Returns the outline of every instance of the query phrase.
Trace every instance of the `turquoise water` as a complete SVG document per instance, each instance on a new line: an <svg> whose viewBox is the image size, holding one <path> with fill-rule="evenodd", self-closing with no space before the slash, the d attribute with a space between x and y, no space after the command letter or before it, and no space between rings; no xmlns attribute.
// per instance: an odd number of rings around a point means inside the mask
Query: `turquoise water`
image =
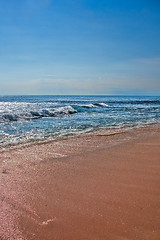
<svg viewBox="0 0 160 240"><path fill-rule="evenodd" d="M160 122L160 97L147 97L97 96L52 96L0 96L0 146L3 147L9 145L13 145L17 144L57 138L64 136L70 136L98 130L103 128L106 129L118 129L124 127L128 127L141 126L145 124L158 123Z"/></svg>

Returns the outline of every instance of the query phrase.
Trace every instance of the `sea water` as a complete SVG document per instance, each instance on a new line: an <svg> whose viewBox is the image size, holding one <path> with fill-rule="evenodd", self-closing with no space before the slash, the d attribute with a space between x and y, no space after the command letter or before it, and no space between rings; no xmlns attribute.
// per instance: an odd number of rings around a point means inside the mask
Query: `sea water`
<svg viewBox="0 0 160 240"><path fill-rule="evenodd" d="M52 96L50 95L46 96L0 96L0 147L10 146L18 144L29 143L45 140L71 136L81 134L87 132L91 132L103 129L109 130L110 129L131 128L160 122L160 97L154 97L108 96Z"/></svg>

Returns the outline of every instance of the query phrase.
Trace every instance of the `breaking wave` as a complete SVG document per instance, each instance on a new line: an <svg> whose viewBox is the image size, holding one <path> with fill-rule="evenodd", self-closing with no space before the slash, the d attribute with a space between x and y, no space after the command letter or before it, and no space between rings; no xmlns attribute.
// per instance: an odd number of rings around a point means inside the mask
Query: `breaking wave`
<svg viewBox="0 0 160 240"><path fill-rule="evenodd" d="M81 105L81 107L86 108L92 108L97 107L93 104L87 104L85 105Z"/></svg>
<svg viewBox="0 0 160 240"><path fill-rule="evenodd" d="M105 103L96 103L95 105L103 107L109 107L109 105Z"/></svg>
<svg viewBox="0 0 160 240"><path fill-rule="evenodd" d="M10 103L4 104L4 102L2 107L1 105L0 114L0 123L10 122L23 121L27 121L40 118L53 117L61 117L70 115L79 112L90 112L92 108L103 107L105 108L110 107L107 104L102 102L103 103L92 103L86 104L69 105L57 107L55 106L49 105L45 107L41 105L24 103Z"/></svg>
<svg viewBox="0 0 160 240"><path fill-rule="evenodd" d="M26 112L22 111L20 111L16 114L12 112L8 112L1 114L0 115L0 122L13 122L18 121L29 120L41 118L48 117L58 117L65 116L73 114L77 112L72 106L63 106L65 107L61 107L52 109L43 109L35 111L34 110Z"/></svg>

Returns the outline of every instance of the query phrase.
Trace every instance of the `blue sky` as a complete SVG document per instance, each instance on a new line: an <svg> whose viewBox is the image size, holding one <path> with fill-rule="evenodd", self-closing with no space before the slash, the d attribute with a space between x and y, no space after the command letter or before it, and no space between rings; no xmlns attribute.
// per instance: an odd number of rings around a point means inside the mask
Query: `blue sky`
<svg viewBox="0 0 160 240"><path fill-rule="evenodd" d="M11 94L95 94L160 95L160 1L156 0L90 0L15 0L0 0L0 95Z"/></svg>

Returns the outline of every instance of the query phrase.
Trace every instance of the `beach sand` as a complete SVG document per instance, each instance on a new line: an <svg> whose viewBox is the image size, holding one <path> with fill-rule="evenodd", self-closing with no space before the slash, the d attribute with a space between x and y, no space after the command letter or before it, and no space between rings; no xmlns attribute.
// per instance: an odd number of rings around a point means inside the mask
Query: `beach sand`
<svg viewBox="0 0 160 240"><path fill-rule="evenodd" d="M0 239L17 239L58 240L160 240L160 129L159 125L119 132L119 134L110 134L103 132L44 143L18 147L1 151L0 158Z"/></svg>

